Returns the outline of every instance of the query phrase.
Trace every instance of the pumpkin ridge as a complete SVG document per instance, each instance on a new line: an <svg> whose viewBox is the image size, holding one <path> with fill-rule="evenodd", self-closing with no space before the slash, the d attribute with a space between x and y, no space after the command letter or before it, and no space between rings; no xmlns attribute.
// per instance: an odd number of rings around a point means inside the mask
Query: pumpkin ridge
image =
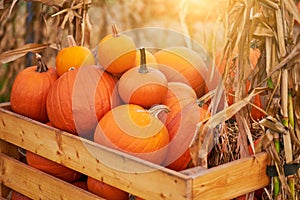
<svg viewBox="0 0 300 200"><path fill-rule="evenodd" d="M62 99L62 97L63 96L59 95L59 90L56 90L57 94L56 96L60 97L58 99L57 97L58 104L56 105L61 105L58 107L62 108L65 108L65 105L62 103L67 100L68 101L72 101L72 98L70 92L75 88L71 87L70 88L70 84L68 80L66 85L62 85L61 81L58 82L58 87L59 89L63 88L68 96L67 98ZM65 120L68 118L67 113L63 112L62 109L58 109L60 113L58 116L62 116L60 120L60 124L64 124L62 125L65 126L67 131L69 131L73 133L76 133L74 121L73 120L73 124L66 123L69 121ZM72 103L68 105L72 105ZM67 73L66 75L68 75ZM72 85L74 85L73 83ZM54 112L56 112L55 110Z"/></svg>
<svg viewBox="0 0 300 200"><path fill-rule="evenodd" d="M108 78L103 79L103 83L106 89L107 88L106 92L105 90L106 94L105 96L113 96L114 91L115 87L114 86L113 88L111 83L115 83L116 81L108 74L104 71L102 73L106 75L107 75ZM107 102L108 104L109 102L109 106L111 109L113 105L111 104L114 103L110 101L112 101L112 99ZM103 93L99 91L101 95ZM116 98L118 98L117 95Z"/></svg>

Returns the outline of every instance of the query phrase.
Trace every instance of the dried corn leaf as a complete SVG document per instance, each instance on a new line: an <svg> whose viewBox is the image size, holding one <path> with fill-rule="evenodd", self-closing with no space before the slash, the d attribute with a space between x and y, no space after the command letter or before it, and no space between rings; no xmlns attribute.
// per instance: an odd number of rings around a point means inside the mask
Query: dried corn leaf
<svg viewBox="0 0 300 200"><path fill-rule="evenodd" d="M271 27L270 27L265 23L258 23L255 28L254 33L253 31L253 35L263 37L274 37L274 33Z"/></svg>
<svg viewBox="0 0 300 200"><path fill-rule="evenodd" d="M248 140L250 143L250 145L253 152L255 152L254 147L253 141L252 134L250 130L249 126L245 117L245 113L242 112L245 110L241 110L235 115L239 131L238 138L238 147L241 158L247 157L250 155L248 147Z"/></svg>
<svg viewBox="0 0 300 200"><path fill-rule="evenodd" d="M279 48L280 58L281 58L285 57L286 53L286 49L284 29L283 22L284 21L282 15L281 10L276 10L275 13L276 19L277 35L278 42Z"/></svg>
<svg viewBox="0 0 300 200"><path fill-rule="evenodd" d="M284 127L282 123L273 117L271 116L267 116L267 117L263 119L258 123L265 127L275 132L283 134L287 134L288 133L288 129L285 127Z"/></svg>
<svg viewBox="0 0 300 200"><path fill-rule="evenodd" d="M298 10L294 1L292 0L287 0L283 1L283 2L289 12L292 13L293 16L298 23L300 23L300 14Z"/></svg>
<svg viewBox="0 0 300 200"><path fill-rule="evenodd" d="M7 18L9 18L14 7L18 0L13 0L13 2L11 4L9 12Z"/></svg>
<svg viewBox="0 0 300 200"><path fill-rule="evenodd" d="M259 87L261 88L256 88L246 97L239 101L235 103L223 110L217 113L210 118L206 124L209 128L213 128L217 126L219 124L231 118L240 110L248 104L254 96L266 91L267 88L263 87Z"/></svg>
<svg viewBox="0 0 300 200"><path fill-rule="evenodd" d="M33 2L37 2L50 6L57 6L61 7L63 6L65 2L69 2L66 0L27 0L25 1Z"/></svg>
<svg viewBox="0 0 300 200"><path fill-rule="evenodd" d="M268 8L271 9L279 9L279 7L275 2L268 0L259 0L259 1L263 6Z"/></svg>
<svg viewBox="0 0 300 200"><path fill-rule="evenodd" d="M214 141L218 135L221 130L220 125L224 122L232 117L239 111L248 104L255 95L257 95L266 90L266 88L255 88L248 96L241 100L235 103L210 117L206 123L202 122L198 123L196 133L191 145L190 150L191 155L193 162L196 166L203 165L202 161L206 158L207 154L211 149L213 147Z"/></svg>
<svg viewBox="0 0 300 200"><path fill-rule="evenodd" d="M0 62L4 64L5 63L6 63L17 60L19 58L25 56L28 52L36 53L40 52L46 48L49 47L50 44L40 44L30 43L16 49L7 51L0 54Z"/></svg>

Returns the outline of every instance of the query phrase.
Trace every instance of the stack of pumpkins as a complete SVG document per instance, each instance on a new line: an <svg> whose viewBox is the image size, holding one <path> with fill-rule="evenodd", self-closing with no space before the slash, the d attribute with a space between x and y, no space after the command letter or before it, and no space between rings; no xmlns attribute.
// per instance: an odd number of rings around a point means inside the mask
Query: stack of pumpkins
<svg viewBox="0 0 300 200"><path fill-rule="evenodd" d="M207 75L207 68L199 54L192 50L184 47L172 47L160 50L153 54L144 48L137 50L133 39L117 31L116 26L113 26L113 33L103 38L97 47L97 65L92 53L88 48L76 45L71 38L69 46L59 51L56 57L56 67L47 67L40 55L37 54L37 66L28 67L19 73L14 82L11 92L11 107L13 111L38 121L109 147L125 152L151 162L179 171L187 168L191 162L189 147L196 131L197 123L207 118L209 114L205 108L197 106L197 98L203 95L205 91L205 82L203 78ZM75 182L83 176L79 173L31 152L27 152L27 160L28 164L69 182ZM89 177L87 184L89 191L108 199L123 199L113 197L117 189ZM119 190L127 199L129 194ZM110 195L108 191L113 191ZM106 188L102 189L104 184Z"/></svg>

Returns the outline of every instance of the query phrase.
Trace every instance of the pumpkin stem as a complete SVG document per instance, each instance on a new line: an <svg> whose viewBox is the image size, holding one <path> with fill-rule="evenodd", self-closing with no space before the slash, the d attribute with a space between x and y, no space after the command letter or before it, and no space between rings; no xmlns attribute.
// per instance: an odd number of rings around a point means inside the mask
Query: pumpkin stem
<svg viewBox="0 0 300 200"><path fill-rule="evenodd" d="M119 32L117 28L117 26L118 25L114 24L112 26L112 33L113 37L118 37L119 36Z"/></svg>
<svg viewBox="0 0 300 200"><path fill-rule="evenodd" d="M141 48L139 49L140 51L140 64L139 73L148 73L149 71L146 65L146 57L145 48Z"/></svg>
<svg viewBox="0 0 300 200"><path fill-rule="evenodd" d="M36 53L36 57L37 63L38 61L37 67L35 71L39 72L40 73L48 71L48 68L44 61L42 60L42 56L40 54Z"/></svg>
<svg viewBox="0 0 300 200"><path fill-rule="evenodd" d="M77 46L76 42L73 36L71 35L69 35L67 36L69 47Z"/></svg>
<svg viewBox="0 0 300 200"><path fill-rule="evenodd" d="M151 115L157 118L158 118L159 113L163 111L167 113L171 111L170 110L168 106L164 105L156 105L152 107L147 111L151 114L149 115Z"/></svg>

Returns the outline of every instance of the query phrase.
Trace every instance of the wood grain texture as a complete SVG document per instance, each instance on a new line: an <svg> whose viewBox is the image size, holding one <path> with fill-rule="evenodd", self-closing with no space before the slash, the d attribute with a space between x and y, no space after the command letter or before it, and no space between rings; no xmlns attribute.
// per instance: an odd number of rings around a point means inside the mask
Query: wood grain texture
<svg viewBox="0 0 300 200"><path fill-rule="evenodd" d="M29 166L10 157L4 154L0 154L0 160L4 167L4 170L0 179L3 184L14 190L23 194L33 199L57 199L92 200L98 199L100 200L104 200L104 199L91 193L66 182L49 175Z"/></svg>
<svg viewBox="0 0 300 200"><path fill-rule="evenodd" d="M224 199L231 199L236 197L258 189L262 188L270 184L270 178L266 174L266 166L270 163L270 159L266 153L258 153L255 158L253 157L245 158L238 160L209 169L211 170L202 171L195 176L193 182L193 199L216 199L220 200Z"/></svg>
<svg viewBox="0 0 300 200"><path fill-rule="evenodd" d="M0 109L0 139L11 143L38 154L51 160L64 165L70 168L107 183L133 194L148 199L191 199L191 178L182 174L120 152L113 150L76 136L45 125L3 109Z"/></svg>
<svg viewBox="0 0 300 200"><path fill-rule="evenodd" d="M20 156L18 151L18 147L7 142L2 140L0 140L0 153L5 153L3 154L9 155L18 159L19 159ZM9 195L10 191L9 187L8 189L0 180L0 196L3 197L7 197ZM1 174L1 173L4 169L3 163L0 160L0 176Z"/></svg>

